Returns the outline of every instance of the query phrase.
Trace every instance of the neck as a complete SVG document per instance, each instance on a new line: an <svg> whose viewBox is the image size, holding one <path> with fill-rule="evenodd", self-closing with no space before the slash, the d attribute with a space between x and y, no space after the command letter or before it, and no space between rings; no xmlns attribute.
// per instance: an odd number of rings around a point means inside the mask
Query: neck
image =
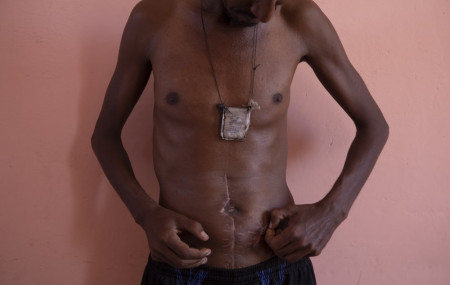
<svg viewBox="0 0 450 285"><path fill-rule="evenodd" d="M200 7L201 6L203 2L203 8L205 12L209 13L220 14L224 13L225 10L223 0L198 0L196 1L199 2Z"/></svg>
<svg viewBox="0 0 450 285"><path fill-rule="evenodd" d="M197 11L203 7L204 12L210 14L222 15L230 17L231 16L232 18L236 16L236 11L243 12L252 15L260 22L268 22L274 16L277 3L280 4L288 1L274 0L255 0L243 5L242 7L238 5L238 6L227 7L225 0L184 0L183 2L187 4Z"/></svg>
<svg viewBox="0 0 450 285"><path fill-rule="evenodd" d="M223 0L183 0L182 3L190 8L190 9L198 11L203 7L204 12L212 14L221 14L225 12Z"/></svg>

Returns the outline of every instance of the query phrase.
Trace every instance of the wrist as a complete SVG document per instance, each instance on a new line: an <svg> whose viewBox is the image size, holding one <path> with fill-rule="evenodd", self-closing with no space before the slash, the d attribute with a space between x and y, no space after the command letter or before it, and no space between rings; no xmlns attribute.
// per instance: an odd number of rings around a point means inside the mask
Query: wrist
<svg viewBox="0 0 450 285"><path fill-rule="evenodd" d="M349 212L347 208L342 205L335 200L328 197L325 197L325 198L318 202L319 206L325 209L326 212L333 217L339 223L343 222L347 217Z"/></svg>
<svg viewBox="0 0 450 285"><path fill-rule="evenodd" d="M161 207L156 202L150 199L148 200L143 202L136 210L136 211L133 216L136 223L140 225L141 226L143 226L148 223L149 219L153 216L153 212L158 208Z"/></svg>

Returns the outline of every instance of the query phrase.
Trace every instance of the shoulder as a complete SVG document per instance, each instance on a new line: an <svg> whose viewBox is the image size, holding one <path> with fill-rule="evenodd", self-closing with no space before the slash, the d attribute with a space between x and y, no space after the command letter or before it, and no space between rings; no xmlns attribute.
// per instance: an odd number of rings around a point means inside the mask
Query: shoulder
<svg viewBox="0 0 450 285"><path fill-rule="evenodd" d="M286 22L293 28L301 34L306 35L311 33L315 33L325 28L326 29L329 24L329 22L326 16L315 2L311 0L286 0L283 3L283 7L281 12Z"/></svg>
<svg viewBox="0 0 450 285"><path fill-rule="evenodd" d="M129 47L125 50L130 50L134 52L141 51L146 54L152 46L157 34L170 17L174 9L175 0L167 0L163 1L151 0L143 0L136 4L130 14L123 33L122 39L122 43L124 43L124 47Z"/></svg>
<svg viewBox="0 0 450 285"><path fill-rule="evenodd" d="M170 15L173 11L175 7L176 2L173 0L158 1L156 0L143 0L136 4L131 13L129 17L128 24L132 25L136 28L142 27L143 28L145 27L146 30L151 29L156 29L160 26L164 24L165 21L170 18Z"/></svg>
<svg viewBox="0 0 450 285"><path fill-rule="evenodd" d="M302 43L306 46L308 53L326 53L336 48L340 48L340 40L332 24L317 4L311 0L286 0L285 10L283 14L285 15L285 20L301 39Z"/></svg>

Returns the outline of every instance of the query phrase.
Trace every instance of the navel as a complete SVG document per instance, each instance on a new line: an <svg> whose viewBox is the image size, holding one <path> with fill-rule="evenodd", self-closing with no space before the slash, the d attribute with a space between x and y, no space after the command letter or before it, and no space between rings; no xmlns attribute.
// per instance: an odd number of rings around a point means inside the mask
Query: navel
<svg viewBox="0 0 450 285"><path fill-rule="evenodd" d="M174 92L169 92L165 97L166 102L170 105L176 105L179 101L180 100L179 97L178 93Z"/></svg>
<svg viewBox="0 0 450 285"><path fill-rule="evenodd" d="M277 93L275 94L274 94L272 99L275 104L278 104L282 102L283 98L282 94L281 93Z"/></svg>
<svg viewBox="0 0 450 285"><path fill-rule="evenodd" d="M240 212L239 207L238 209L231 200L229 200L224 207L224 213L228 215L233 218L234 218L240 214Z"/></svg>

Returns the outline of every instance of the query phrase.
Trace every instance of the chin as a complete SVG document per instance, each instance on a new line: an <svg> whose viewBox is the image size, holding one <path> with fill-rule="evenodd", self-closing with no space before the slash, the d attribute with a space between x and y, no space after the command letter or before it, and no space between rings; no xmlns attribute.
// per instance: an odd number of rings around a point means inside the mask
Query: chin
<svg viewBox="0 0 450 285"><path fill-rule="evenodd" d="M231 25L241 27L252 27L258 24L260 22L256 19L244 19L236 17L230 17L228 18Z"/></svg>
<svg viewBox="0 0 450 285"><path fill-rule="evenodd" d="M259 20L255 18L252 17L252 18L246 16L240 15L236 15L226 10L226 15L231 25L239 27L252 27L258 24L259 22Z"/></svg>
<svg viewBox="0 0 450 285"><path fill-rule="evenodd" d="M230 23L231 25L239 27L253 27L259 23L260 22L255 21L249 22L251 21L241 21L231 20Z"/></svg>

